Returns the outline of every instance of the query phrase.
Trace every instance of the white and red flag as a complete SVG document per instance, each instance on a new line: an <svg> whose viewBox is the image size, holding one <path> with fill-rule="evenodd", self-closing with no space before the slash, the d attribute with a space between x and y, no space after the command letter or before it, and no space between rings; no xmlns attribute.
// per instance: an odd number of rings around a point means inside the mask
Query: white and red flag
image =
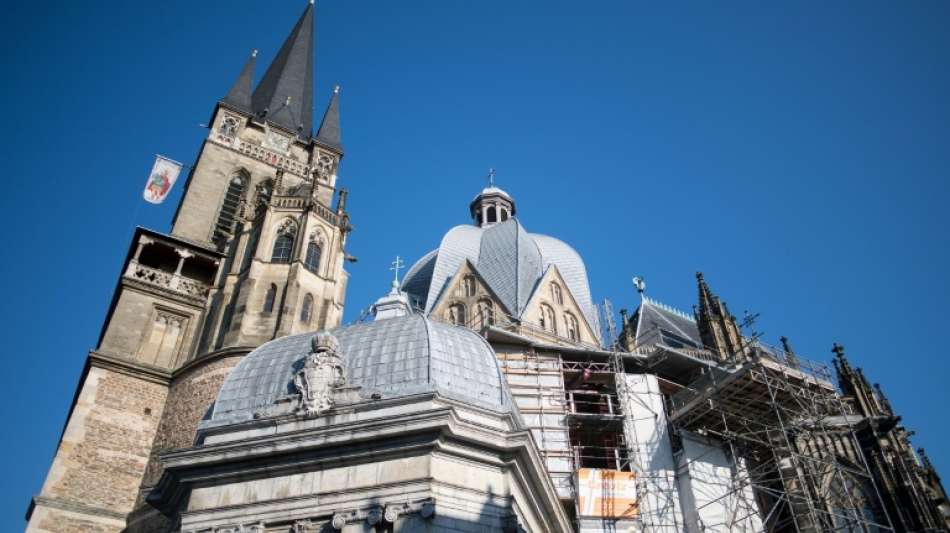
<svg viewBox="0 0 950 533"><path fill-rule="evenodd" d="M158 204L162 203L173 186L179 175L182 164L158 154L143 192L143 198L147 201L154 204Z"/></svg>

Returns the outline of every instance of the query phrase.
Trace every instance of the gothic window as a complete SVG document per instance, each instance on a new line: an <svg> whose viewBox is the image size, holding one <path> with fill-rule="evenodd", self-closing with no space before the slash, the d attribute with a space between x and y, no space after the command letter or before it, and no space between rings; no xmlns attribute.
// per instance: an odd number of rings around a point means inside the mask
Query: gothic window
<svg viewBox="0 0 950 533"><path fill-rule="evenodd" d="M466 308L464 304L460 303L449 305L448 314L449 322L456 325L466 325L467 322L466 317Z"/></svg>
<svg viewBox="0 0 950 533"><path fill-rule="evenodd" d="M562 295L561 288L556 282L551 282L551 292L552 298L555 303L559 305L563 305L563 299Z"/></svg>
<svg viewBox="0 0 950 533"><path fill-rule="evenodd" d="M546 304L541 304L540 309L540 325L542 329L556 333L557 333L557 328L555 316L553 309Z"/></svg>
<svg viewBox="0 0 950 533"><path fill-rule="evenodd" d="M322 246L312 237L308 244L305 259L304 266L310 271L316 274L319 270L322 252Z"/></svg>
<svg viewBox="0 0 950 533"><path fill-rule="evenodd" d="M480 323L482 327L492 326L495 322L493 305L490 300L480 300L478 303L479 317Z"/></svg>
<svg viewBox="0 0 950 533"><path fill-rule="evenodd" d="M275 303L277 290L277 286L272 283L265 294L264 302L262 310L266 313L272 313L274 308Z"/></svg>
<svg viewBox="0 0 950 533"><path fill-rule="evenodd" d="M567 335L570 340L575 341L579 341L579 327L578 322L576 318L573 314L568 312L569 313L565 313L565 324L567 331Z"/></svg>
<svg viewBox="0 0 950 533"><path fill-rule="evenodd" d="M309 324L312 316L313 299L312 295L308 293L304 298L300 313L300 319L303 324Z"/></svg>
<svg viewBox="0 0 950 533"><path fill-rule="evenodd" d="M153 320L149 332L141 341L137 355L140 361L158 366L167 367L173 366L177 360L178 354L187 323L187 318L176 314L156 309L153 313Z"/></svg>
<svg viewBox="0 0 950 533"><path fill-rule="evenodd" d="M220 244L229 236L233 233L236 219L240 212L241 205L244 199L245 191L249 180L249 176L246 171L240 169L231 179L227 188L223 202L219 212L214 232L214 240Z"/></svg>
<svg viewBox="0 0 950 533"><path fill-rule="evenodd" d="M275 263L290 263L291 261L296 233L296 225L288 219L279 227L274 244L271 261Z"/></svg>
<svg viewBox="0 0 950 533"><path fill-rule="evenodd" d="M462 281L462 291L463 295L467 297L473 297L476 293L476 284L475 277L471 275L466 275Z"/></svg>

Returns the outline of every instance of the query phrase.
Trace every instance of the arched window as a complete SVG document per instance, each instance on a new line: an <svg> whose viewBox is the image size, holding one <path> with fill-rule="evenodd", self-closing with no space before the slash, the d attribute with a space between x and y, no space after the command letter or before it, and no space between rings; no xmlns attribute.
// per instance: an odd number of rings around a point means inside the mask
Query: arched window
<svg viewBox="0 0 950 533"><path fill-rule="evenodd" d="M496 207L493 205L489 205L487 209L487 223L495 223L497 220L497 216Z"/></svg>
<svg viewBox="0 0 950 533"><path fill-rule="evenodd" d="M569 313L565 313L565 323L567 331L567 335L570 340L575 341L579 341L579 328L578 323L576 318L573 314L568 312Z"/></svg>
<svg viewBox="0 0 950 533"><path fill-rule="evenodd" d="M563 305L563 299L562 295L561 288L556 282L551 282L551 291L552 299L555 303L559 305Z"/></svg>
<svg viewBox="0 0 950 533"><path fill-rule="evenodd" d="M501 220L502 222L506 221L509 217L509 215L507 209L503 208L501 208Z"/></svg>
<svg viewBox="0 0 950 533"><path fill-rule="evenodd" d="M465 304L460 303L449 305L448 312L448 319L452 324L459 325L466 325L467 321Z"/></svg>
<svg viewBox="0 0 950 533"><path fill-rule="evenodd" d="M482 327L487 327L493 325L495 322L493 305L491 301L482 299L478 302L479 316L480 322Z"/></svg>
<svg viewBox="0 0 950 533"><path fill-rule="evenodd" d="M290 263L291 261L296 233L296 225L289 219L284 221L278 229L274 244L271 261L275 263Z"/></svg>
<svg viewBox="0 0 950 533"><path fill-rule="evenodd" d="M264 302L262 310L266 313L272 313L274 308L275 303L277 290L277 286L272 283L265 294Z"/></svg>
<svg viewBox="0 0 950 533"><path fill-rule="evenodd" d="M243 200L249 177L246 171L240 170L232 177L226 190L224 199L220 208L214 232L214 240L220 244L224 242L234 231L235 221L240 209L241 204Z"/></svg>
<svg viewBox="0 0 950 533"><path fill-rule="evenodd" d="M304 324L309 324L311 319L313 303L313 299L312 295L308 293L305 297L302 304L300 314L300 321Z"/></svg>
<svg viewBox="0 0 950 533"><path fill-rule="evenodd" d="M557 333L557 326L554 312L552 308L546 304L542 304L540 308L540 312L539 316L540 320L540 325L542 329Z"/></svg>
<svg viewBox="0 0 950 533"><path fill-rule="evenodd" d="M476 282L474 276L470 275L466 275L462 281L462 292L464 296L469 297L476 295Z"/></svg>
<svg viewBox="0 0 950 533"><path fill-rule="evenodd" d="M322 246L314 239L312 237L308 244L306 254L304 265L308 270L316 274L319 270L322 252Z"/></svg>

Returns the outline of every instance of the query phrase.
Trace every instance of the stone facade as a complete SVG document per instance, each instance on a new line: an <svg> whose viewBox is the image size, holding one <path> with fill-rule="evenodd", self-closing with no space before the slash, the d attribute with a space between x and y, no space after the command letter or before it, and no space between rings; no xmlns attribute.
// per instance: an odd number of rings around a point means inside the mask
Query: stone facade
<svg viewBox="0 0 950 533"><path fill-rule="evenodd" d="M134 374L102 363L96 358L91 358L80 391L39 498L35 499L28 531L121 531L124 527L124 516L132 510L150 453L153 440L163 412L167 391L166 385L152 376Z"/></svg>
<svg viewBox="0 0 950 533"><path fill-rule="evenodd" d="M277 113L271 121L264 111L250 108L250 70L245 69L231 93L214 107L209 132L186 183L170 235L140 228L136 230L99 340L82 377L66 428L46 482L28 512L28 529L39 531L92 530L115 531L165 527L144 504L140 494L148 491L162 473L156 457L166 450L190 446L199 422L210 407L229 368L254 347L281 335L338 325L342 318L347 276L344 270L346 237L351 229L345 207L346 192L337 188L337 170L344 153L339 142L338 105L335 92L319 135L287 131L286 114ZM312 92L312 80L287 70L304 67L297 63L276 68L267 84L298 94ZM312 47L312 34L294 32L285 46L301 51ZM301 19L312 21L312 6Z"/></svg>

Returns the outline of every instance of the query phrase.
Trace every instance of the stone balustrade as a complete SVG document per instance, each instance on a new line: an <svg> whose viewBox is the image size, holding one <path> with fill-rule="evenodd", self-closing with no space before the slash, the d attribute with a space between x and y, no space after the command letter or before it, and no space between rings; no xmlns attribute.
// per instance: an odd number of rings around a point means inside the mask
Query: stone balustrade
<svg viewBox="0 0 950 533"><path fill-rule="evenodd" d="M179 293L185 296L196 298L204 298L208 294L210 287L204 283L179 275L143 265L133 260L129 264L125 274L125 277Z"/></svg>

